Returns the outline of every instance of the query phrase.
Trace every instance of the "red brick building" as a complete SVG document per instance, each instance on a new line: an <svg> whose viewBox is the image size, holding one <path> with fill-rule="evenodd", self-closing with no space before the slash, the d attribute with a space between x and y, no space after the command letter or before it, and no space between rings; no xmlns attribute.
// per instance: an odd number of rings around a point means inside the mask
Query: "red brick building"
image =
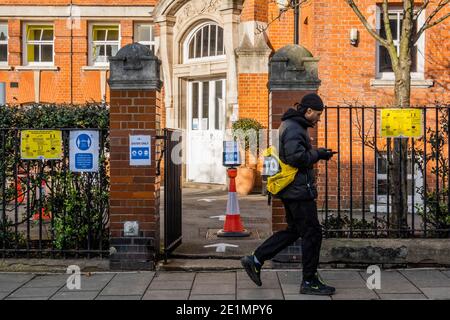
<svg viewBox="0 0 450 320"><path fill-rule="evenodd" d="M150 47L162 61L163 93L162 126L185 129L187 136L185 181L225 184L225 174L221 162L221 142L232 121L244 117L254 118L269 127L268 61L275 51L294 41L294 10L286 11L278 20L279 8L273 0L213 0L207 1L161 0L115 0L58 0L52 1L0 0L0 82L6 83L6 103L54 102L59 103L83 103L87 101L109 101L108 75L109 69L107 57L113 55L126 44L140 42ZM368 33L345 1L311 0L301 5L299 21L299 43L319 59L318 70L321 83L319 92L326 104L335 106L355 102L366 105L391 105L393 101L393 76L385 53ZM437 100L448 102L450 74L449 61L450 24L448 20L435 27L427 30L419 41L413 65L412 104L428 104ZM356 1L373 26L380 26L380 4L372 0ZM391 12L391 24L397 29L401 15L398 2L392 1ZM335 115L329 114L328 134L332 137L338 135L333 123ZM358 33L357 44L350 43L350 32L354 28ZM435 7L430 4L419 20L420 24ZM341 150L342 161L348 161L348 153L344 144ZM324 132L321 126L318 137L320 145L324 143ZM447 6L441 14L450 11ZM205 166L204 159L211 159ZM359 151L353 150L356 157Z"/></svg>

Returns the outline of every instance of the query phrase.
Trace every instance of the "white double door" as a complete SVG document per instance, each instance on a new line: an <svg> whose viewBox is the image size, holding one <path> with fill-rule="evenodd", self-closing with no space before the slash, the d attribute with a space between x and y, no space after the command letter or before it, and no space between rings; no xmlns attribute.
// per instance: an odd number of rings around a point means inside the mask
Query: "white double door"
<svg viewBox="0 0 450 320"><path fill-rule="evenodd" d="M212 80L192 81L188 83L188 103L187 126L188 139L187 152L188 156L187 169L187 180L192 182L222 184L226 184L226 170L222 164L222 153L225 128L225 79L216 79Z"/></svg>

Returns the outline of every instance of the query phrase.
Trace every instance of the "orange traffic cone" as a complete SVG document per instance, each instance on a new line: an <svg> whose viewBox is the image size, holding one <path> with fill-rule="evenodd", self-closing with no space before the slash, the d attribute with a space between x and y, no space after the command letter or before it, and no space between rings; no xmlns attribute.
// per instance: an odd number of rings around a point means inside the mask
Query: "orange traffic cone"
<svg viewBox="0 0 450 320"><path fill-rule="evenodd" d="M25 196L25 192L22 190L21 183L20 179L17 179L16 185L17 195L17 201L20 205L21 204L24 202Z"/></svg>
<svg viewBox="0 0 450 320"><path fill-rule="evenodd" d="M51 212L46 212L45 208L42 208L41 210L41 214L38 212L33 215L33 221L39 221L40 217L42 217L42 221L47 221L51 220Z"/></svg>
<svg viewBox="0 0 450 320"><path fill-rule="evenodd" d="M227 171L230 181L228 197L226 215L225 221L223 229L218 231L217 236L222 237L245 237L250 235L250 232L244 229L243 225L240 218L240 213L238 201L236 192L236 188L235 179L237 175L237 168L228 168Z"/></svg>
<svg viewBox="0 0 450 320"><path fill-rule="evenodd" d="M44 207L41 208L41 213L37 212L33 215L33 220L38 222L41 217L43 221L47 221L51 220L51 213L49 210L48 213ZM41 183L41 189L42 189L41 194L44 198L45 197L46 191L46 184L45 180L42 180Z"/></svg>

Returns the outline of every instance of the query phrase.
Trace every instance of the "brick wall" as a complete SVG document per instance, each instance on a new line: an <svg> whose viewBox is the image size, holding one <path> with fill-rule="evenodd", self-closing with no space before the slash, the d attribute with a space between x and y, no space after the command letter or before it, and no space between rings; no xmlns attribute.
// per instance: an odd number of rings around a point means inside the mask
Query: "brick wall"
<svg viewBox="0 0 450 320"><path fill-rule="evenodd" d="M110 203L110 223L111 245L116 248L117 253L111 257L111 267L121 269L145 269L154 267L153 263L155 256L159 251L160 231L159 209L160 203L160 177L156 175L156 160L159 156L160 148L156 142L155 137L160 128L161 100L160 93L156 91L120 90L113 90L111 94L111 115L110 119L111 131L110 135L111 143L111 180ZM129 165L129 134L143 134L152 136L151 145L151 165L135 167ZM139 221L140 233L138 237L123 237L124 221Z"/></svg>
<svg viewBox="0 0 450 320"><path fill-rule="evenodd" d="M66 19L46 18L42 20L54 23L54 34L55 38L54 47L55 56L54 65L58 67L58 71L40 71L40 102L67 103L71 101L71 94L73 103L81 103L96 101L101 101L101 72L96 70L82 70L82 66L89 66L88 55L89 42L88 27L91 20L81 19L78 24L79 28L72 29L72 44L71 40L71 32ZM34 102L34 71L24 70L14 70L10 71L0 70L0 81L7 82L7 103L23 103ZM22 59L23 25L29 19L6 18L2 21L8 21L8 31L9 35L8 46L9 55L8 64L13 67L24 65ZM121 18L114 18L107 20L120 25L121 47L133 42L134 21L126 17ZM157 1L150 0L126 1L109 0L103 1L95 1L73 0L74 5L110 6L115 5L154 5ZM70 5L71 1L67 0L47 1L25 1L2 1L2 5L36 5L62 6ZM105 83L106 102L109 102L109 85ZM10 82L19 82L19 88L10 87ZM106 71L106 78L109 78L109 71Z"/></svg>

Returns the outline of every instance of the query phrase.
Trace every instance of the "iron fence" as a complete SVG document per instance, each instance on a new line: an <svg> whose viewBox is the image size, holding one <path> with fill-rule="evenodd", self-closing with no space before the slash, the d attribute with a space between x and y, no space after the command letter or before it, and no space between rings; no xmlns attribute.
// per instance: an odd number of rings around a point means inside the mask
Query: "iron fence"
<svg viewBox="0 0 450 320"><path fill-rule="evenodd" d="M449 164L450 152L449 134L450 120L450 105L437 105L433 106L416 107L421 109L423 136L414 138L400 138L405 142L399 146L407 149L406 167L399 170L407 174L407 217L395 213L393 205L394 194L401 191L400 186L392 186L394 137L382 137L380 133L382 123L381 107L371 106L344 106L326 107L323 117L324 123L318 127L318 143L339 152L331 160L320 164L318 168L319 207L326 237L372 238L377 237L450 237L450 193L449 182L450 168Z"/></svg>
<svg viewBox="0 0 450 320"><path fill-rule="evenodd" d="M109 145L108 130L86 129L99 131L99 172L71 172L69 165L69 141L70 131L79 129L54 129L62 131L62 155L60 160L22 160L20 148L21 129L13 128L0 128L0 251L3 258L20 256L31 257L103 256L109 254L109 180L108 171Z"/></svg>

